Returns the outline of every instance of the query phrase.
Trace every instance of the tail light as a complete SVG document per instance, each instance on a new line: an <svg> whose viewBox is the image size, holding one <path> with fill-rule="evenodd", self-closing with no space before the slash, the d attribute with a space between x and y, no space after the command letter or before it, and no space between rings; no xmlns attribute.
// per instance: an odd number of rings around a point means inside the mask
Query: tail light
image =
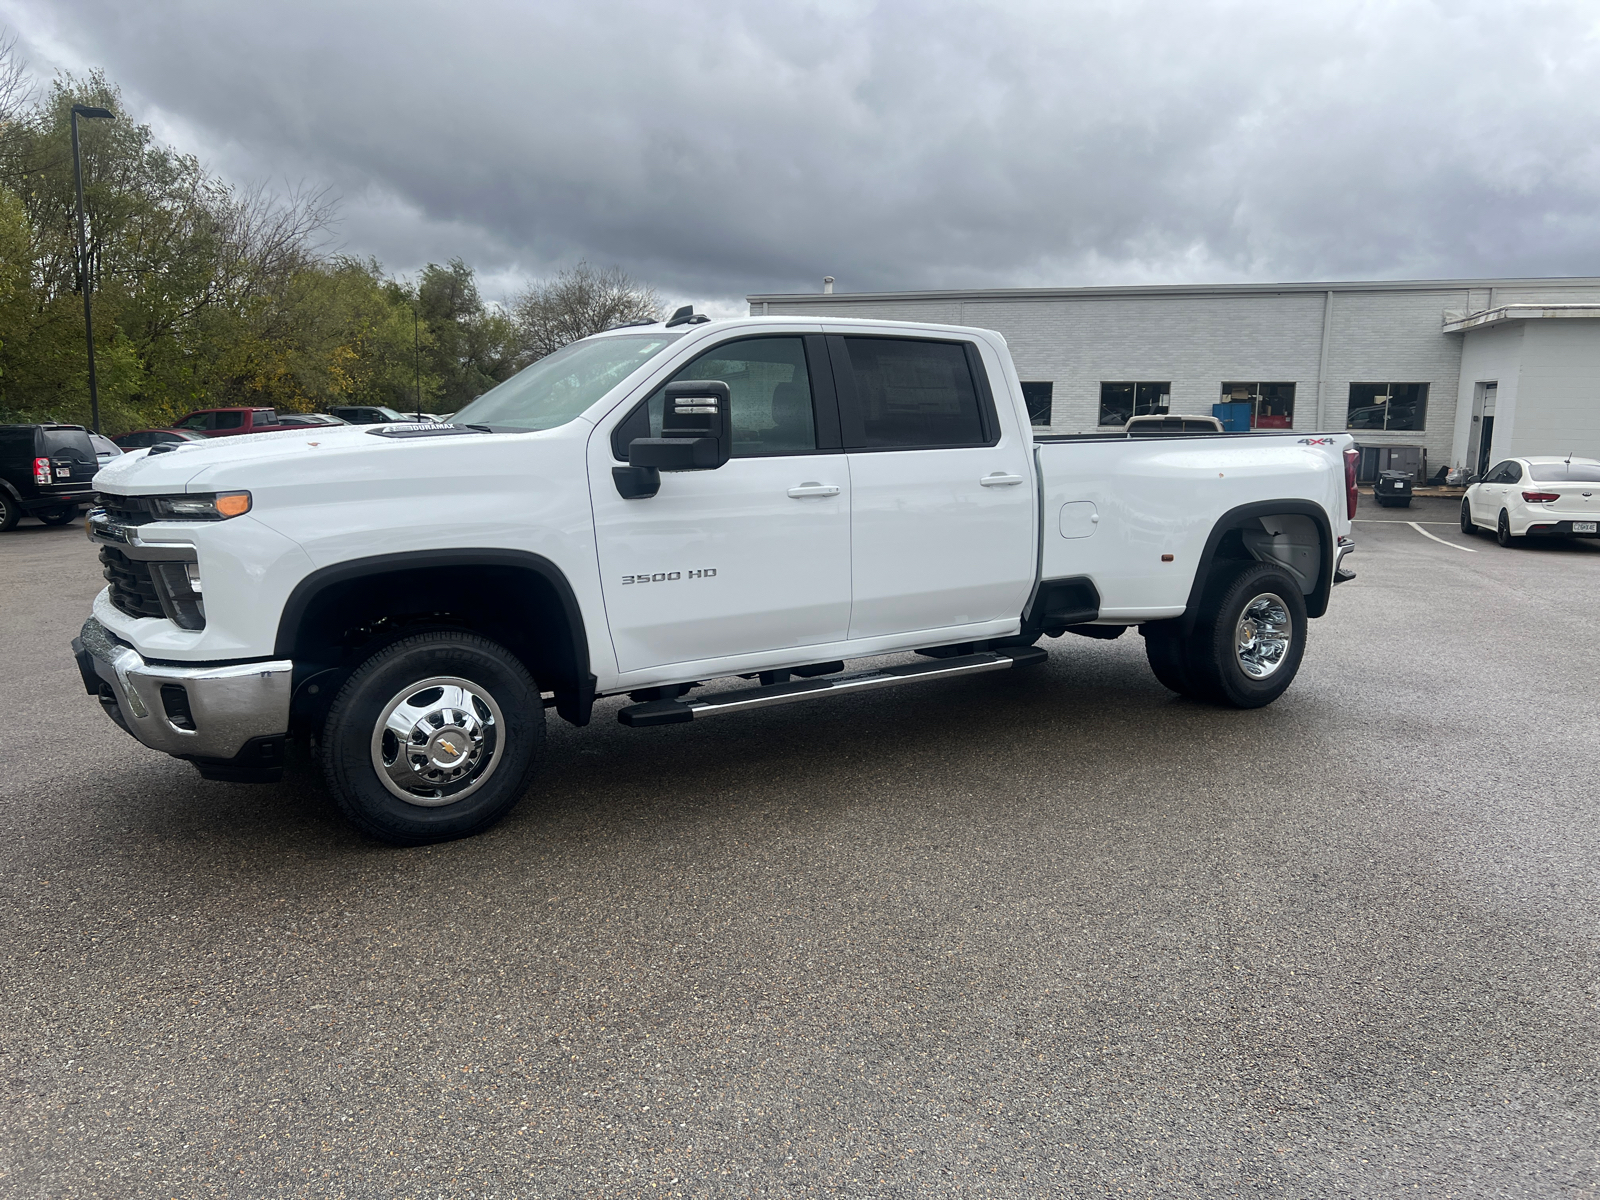
<svg viewBox="0 0 1600 1200"><path fill-rule="evenodd" d="M1552 502L1561 499L1560 493L1538 492L1523 491L1522 496L1526 502L1535 503Z"/></svg>
<svg viewBox="0 0 1600 1200"><path fill-rule="evenodd" d="M1357 509L1358 499L1357 476L1357 466L1359 458L1359 451L1352 448L1344 450L1345 479L1347 498L1347 516L1353 519Z"/></svg>
<svg viewBox="0 0 1600 1200"><path fill-rule="evenodd" d="M52 483L51 464L50 458L45 457L36 457L33 461L33 472L35 483L42 486Z"/></svg>

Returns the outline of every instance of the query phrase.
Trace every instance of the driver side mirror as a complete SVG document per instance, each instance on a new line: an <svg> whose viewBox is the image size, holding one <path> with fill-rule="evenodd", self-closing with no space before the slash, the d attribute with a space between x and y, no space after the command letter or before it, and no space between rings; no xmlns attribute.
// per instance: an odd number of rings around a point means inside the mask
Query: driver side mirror
<svg viewBox="0 0 1600 1200"><path fill-rule="evenodd" d="M613 477L619 492L625 499L650 498L659 492L659 471L712 470L725 465L731 454L731 392L725 381L677 381L666 386L661 438L635 438L628 444L628 467L613 468Z"/></svg>
<svg viewBox="0 0 1600 1200"><path fill-rule="evenodd" d="M731 454L730 389L724 381L681 381L667 385L661 438L635 438L629 445L630 466L672 471L718 469L727 462Z"/></svg>

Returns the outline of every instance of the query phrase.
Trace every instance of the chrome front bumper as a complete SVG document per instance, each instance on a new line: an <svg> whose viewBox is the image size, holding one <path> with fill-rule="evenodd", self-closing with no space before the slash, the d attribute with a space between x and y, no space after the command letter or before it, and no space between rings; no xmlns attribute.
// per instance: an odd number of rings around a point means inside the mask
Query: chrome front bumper
<svg viewBox="0 0 1600 1200"><path fill-rule="evenodd" d="M147 662L136 650L114 638L98 620L90 617L72 647L87 689L100 697L112 719L146 746L185 759L236 760L252 741L282 737L288 730L293 662L289 660L191 667Z"/></svg>

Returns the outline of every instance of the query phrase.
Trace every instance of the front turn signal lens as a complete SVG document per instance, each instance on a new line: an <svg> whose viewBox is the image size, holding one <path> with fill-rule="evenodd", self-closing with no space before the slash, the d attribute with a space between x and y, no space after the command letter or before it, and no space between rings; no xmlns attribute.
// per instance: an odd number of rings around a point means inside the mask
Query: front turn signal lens
<svg viewBox="0 0 1600 1200"><path fill-rule="evenodd" d="M251 507L251 496L249 492L236 492L216 495L215 508L219 516L226 518L242 515L250 511Z"/></svg>

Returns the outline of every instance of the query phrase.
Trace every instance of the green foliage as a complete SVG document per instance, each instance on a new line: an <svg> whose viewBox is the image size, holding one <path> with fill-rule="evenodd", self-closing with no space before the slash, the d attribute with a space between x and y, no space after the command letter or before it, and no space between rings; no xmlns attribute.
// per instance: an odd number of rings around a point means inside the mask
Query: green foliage
<svg viewBox="0 0 1600 1200"><path fill-rule="evenodd" d="M416 290L387 277L378 262L328 256L318 250L334 210L319 192L277 197L237 189L206 173L194 157L156 143L148 127L130 121L117 90L98 71L84 80L62 75L38 100L0 104L0 420L52 419L88 423L89 405L71 146L71 106L78 103L109 108L115 120L79 119L100 412L106 432L169 423L195 407L252 403L298 412L341 403L378 403L405 410L416 404L419 356L423 404L452 410L511 374L515 327L479 298L471 269L459 261L426 268ZM0 61L0 76L16 77L16 63Z"/></svg>

